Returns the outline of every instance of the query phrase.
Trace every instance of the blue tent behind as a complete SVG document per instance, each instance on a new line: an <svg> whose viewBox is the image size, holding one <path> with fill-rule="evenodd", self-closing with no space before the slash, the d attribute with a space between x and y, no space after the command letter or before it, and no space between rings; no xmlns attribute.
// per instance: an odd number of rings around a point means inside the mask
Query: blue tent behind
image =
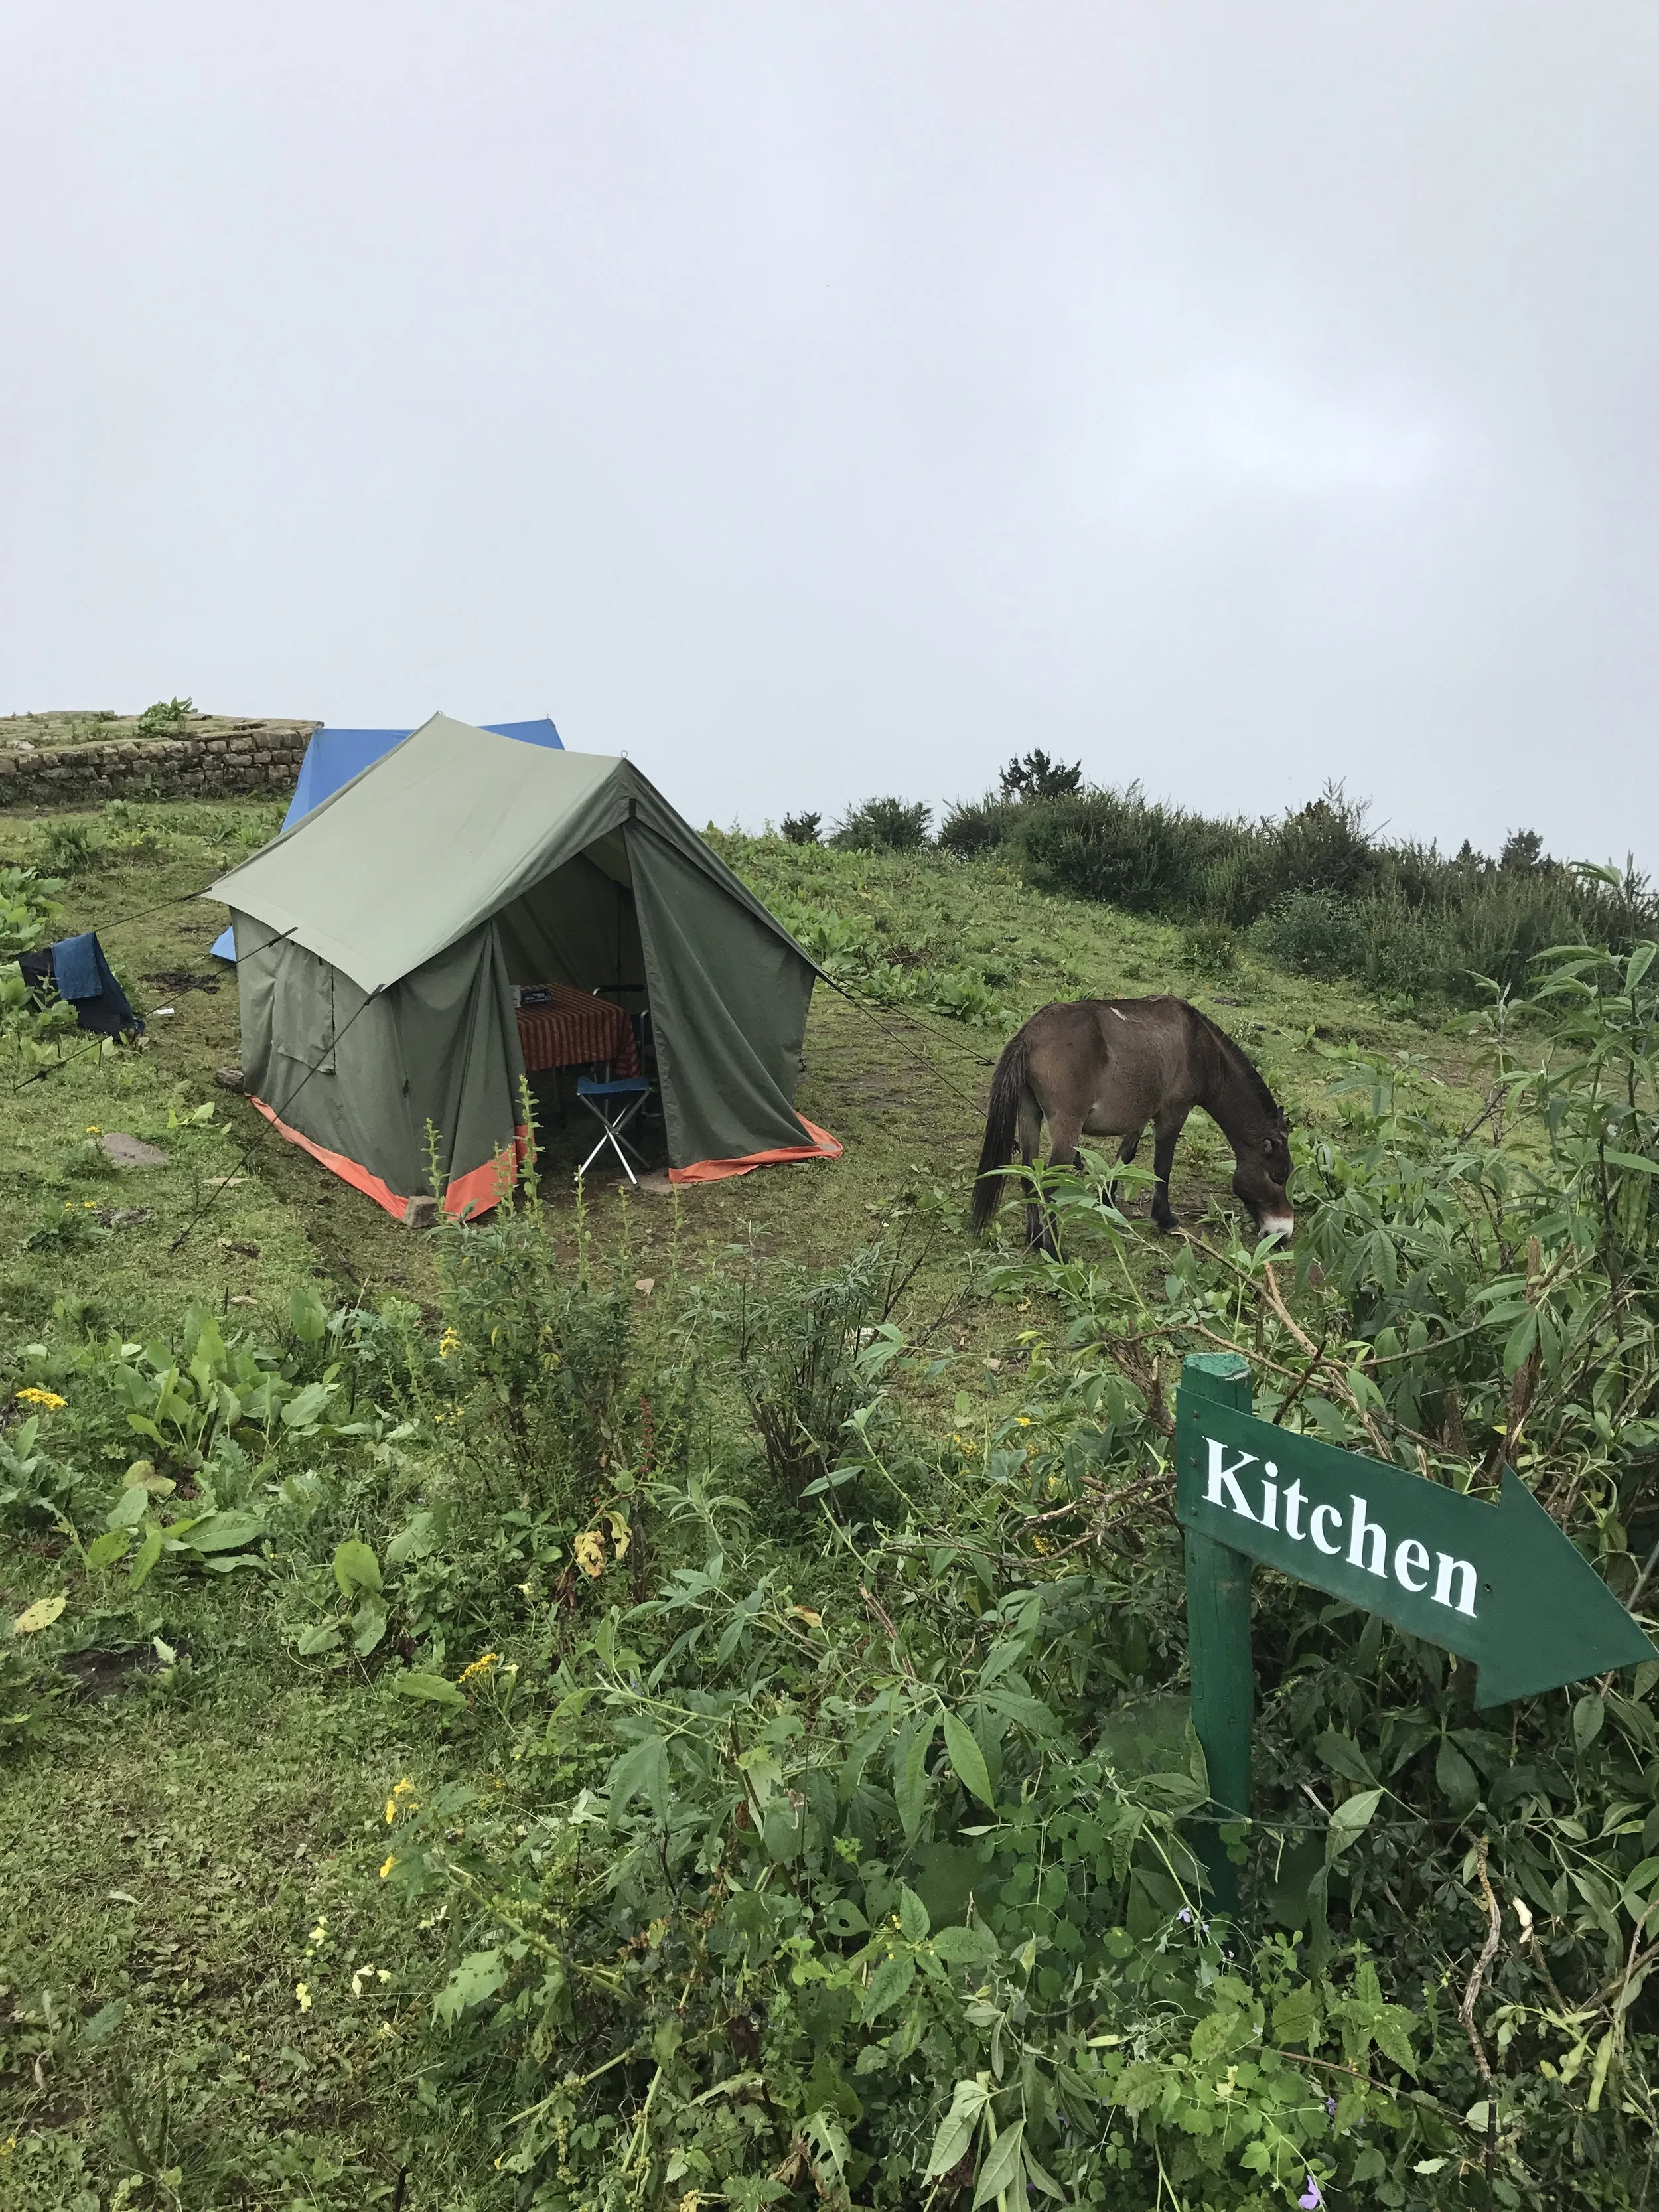
<svg viewBox="0 0 1659 2212"><path fill-rule="evenodd" d="M303 758L296 786L282 826L285 831L410 735L411 729L380 730L319 727L313 732ZM483 726L495 732L527 744L562 750L562 742L550 717L532 720ZM227 928L211 947L214 956L234 964L234 930Z"/></svg>

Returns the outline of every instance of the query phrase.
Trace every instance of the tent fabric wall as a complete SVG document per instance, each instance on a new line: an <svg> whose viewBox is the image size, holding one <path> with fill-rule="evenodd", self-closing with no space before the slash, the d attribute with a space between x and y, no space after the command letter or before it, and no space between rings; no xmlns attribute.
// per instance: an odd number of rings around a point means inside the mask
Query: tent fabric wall
<svg viewBox="0 0 1659 2212"><path fill-rule="evenodd" d="M447 1211L485 1210L495 1201L497 1173L514 1178L521 1131L517 1112L523 1069L500 933L489 923L381 993L366 994L341 971L240 913L235 913L245 1087L253 1102L283 1132L397 1215L430 1186L427 1125L437 1133L438 1165Z"/></svg>
<svg viewBox="0 0 1659 2212"><path fill-rule="evenodd" d="M628 828L671 1161L677 1166L812 1146L791 1104L803 1066L802 1047L814 973L787 941L726 895L721 886L654 830L637 821ZM747 979L740 997L729 989L733 973Z"/></svg>
<svg viewBox="0 0 1659 2212"><path fill-rule="evenodd" d="M285 832L325 801L354 781L413 732L408 728L391 730L319 726L310 738L281 829ZM562 750L562 741L550 716L527 721L480 726L517 741ZM211 946L212 955L230 963L235 959L233 930L227 928Z"/></svg>
<svg viewBox="0 0 1659 2212"><path fill-rule="evenodd" d="M793 1109L815 964L757 898L626 760L520 747L436 717L361 777L211 889L236 915L239 946L268 945L242 981L249 1085L295 1139L358 1164L395 1199L425 1187L424 1168L411 1182L411 1152L428 1115L446 1136L447 1173L464 1179L514 1146L520 1066L510 984L542 980L647 991L672 1176L699 1180L769 1160L836 1156L836 1142ZM327 1063L284 1109L276 1089L284 1039L296 1082L307 1054Z"/></svg>

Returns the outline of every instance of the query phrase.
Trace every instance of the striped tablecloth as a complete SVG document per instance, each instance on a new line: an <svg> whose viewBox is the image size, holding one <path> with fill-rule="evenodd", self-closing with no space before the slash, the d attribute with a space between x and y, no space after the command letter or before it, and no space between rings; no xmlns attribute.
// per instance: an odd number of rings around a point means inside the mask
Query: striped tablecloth
<svg viewBox="0 0 1659 2212"><path fill-rule="evenodd" d="M517 1025L526 1072L594 1062L611 1061L614 1077L632 1077L640 1072L633 1027L626 1013L614 1004L567 986L552 985L550 1004L517 1009Z"/></svg>

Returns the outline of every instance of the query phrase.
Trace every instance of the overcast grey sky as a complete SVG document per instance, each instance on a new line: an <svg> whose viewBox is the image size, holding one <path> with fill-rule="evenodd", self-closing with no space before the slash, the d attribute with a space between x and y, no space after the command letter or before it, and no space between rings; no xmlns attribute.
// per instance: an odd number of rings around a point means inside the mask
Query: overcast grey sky
<svg viewBox="0 0 1659 2212"><path fill-rule="evenodd" d="M1563 854L1659 856L1659 14L1648 0L1083 4L344 4L13 0L0 16L1 709L139 705L180 691L208 708L371 723L553 714L573 747L629 753L694 819L760 820L887 791L935 801L982 790L1008 753L1032 744L1206 809L1276 811L1341 776L1398 832L1493 846L1524 822Z"/></svg>

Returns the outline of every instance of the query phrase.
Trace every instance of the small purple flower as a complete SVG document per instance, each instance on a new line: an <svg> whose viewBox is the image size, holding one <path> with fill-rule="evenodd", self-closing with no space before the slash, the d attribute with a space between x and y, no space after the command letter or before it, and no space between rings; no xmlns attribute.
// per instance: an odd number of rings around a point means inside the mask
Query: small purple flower
<svg viewBox="0 0 1659 2212"><path fill-rule="evenodd" d="M1318 2212L1324 2202L1316 2180L1310 2171L1306 2176L1306 2189L1296 2202L1301 2212Z"/></svg>
<svg viewBox="0 0 1659 2212"><path fill-rule="evenodd" d="M1179 1911L1176 1917L1182 1923L1190 1925L1193 1919L1193 1914L1189 1909L1182 1908Z"/></svg>
<svg viewBox="0 0 1659 2212"><path fill-rule="evenodd" d="M1334 2097L1328 2097L1325 2101L1325 2107L1328 2115L1334 2116L1337 2110L1337 2100Z"/></svg>

